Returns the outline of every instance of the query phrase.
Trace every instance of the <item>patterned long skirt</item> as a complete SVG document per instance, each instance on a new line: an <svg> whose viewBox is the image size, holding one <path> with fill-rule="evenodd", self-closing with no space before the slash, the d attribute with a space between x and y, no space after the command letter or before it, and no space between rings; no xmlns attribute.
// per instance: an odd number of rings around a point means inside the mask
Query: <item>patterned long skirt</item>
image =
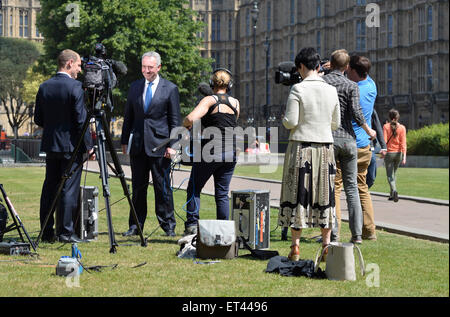
<svg viewBox="0 0 450 317"><path fill-rule="evenodd" d="M312 227L320 227L326 229L332 229L336 222L335 209L335 199L334 186L336 170L336 165L334 155L333 144L304 143L296 141L289 141L285 156L278 223L281 227L291 227L295 229L300 229Z"/></svg>

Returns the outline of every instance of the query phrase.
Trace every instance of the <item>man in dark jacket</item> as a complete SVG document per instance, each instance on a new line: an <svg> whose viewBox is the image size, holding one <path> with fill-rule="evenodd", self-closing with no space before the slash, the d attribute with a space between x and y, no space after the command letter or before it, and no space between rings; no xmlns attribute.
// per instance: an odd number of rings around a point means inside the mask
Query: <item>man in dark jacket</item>
<svg viewBox="0 0 450 317"><path fill-rule="evenodd" d="M87 112L84 106L84 94L81 82L76 80L78 74L81 70L81 58L76 52L67 49L61 52L57 58L58 72L55 76L41 84L36 97L36 101L34 121L38 126L43 127L43 133L41 145L41 151L46 153L46 171L40 203L40 218L42 227L49 212L60 182L71 158L79 139L83 137L84 141L71 169L73 170L83 163L83 153L88 150L92 154L92 142L89 131L82 137L82 128L87 116ZM70 178L65 181L57 207L58 226L55 231L60 242L78 242L82 241L74 234L73 215L77 211L82 169L80 167ZM54 220L51 216L43 231L42 241L51 242L55 240ZM93 154L90 159L94 159Z"/></svg>

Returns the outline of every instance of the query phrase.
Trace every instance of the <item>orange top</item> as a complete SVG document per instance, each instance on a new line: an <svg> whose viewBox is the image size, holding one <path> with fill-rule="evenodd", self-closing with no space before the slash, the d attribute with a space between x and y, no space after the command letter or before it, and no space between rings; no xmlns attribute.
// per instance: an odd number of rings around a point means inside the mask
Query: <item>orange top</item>
<svg viewBox="0 0 450 317"><path fill-rule="evenodd" d="M392 130L390 123L386 123L383 127L383 131L384 137L387 147L387 151L390 152L402 152L405 156L406 154L407 147L406 138L406 130L405 126L399 123L397 123L398 126L396 130L396 136L392 136L393 133Z"/></svg>
<svg viewBox="0 0 450 317"><path fill-rule="evenodd" d="M2 140L6 140L6 133L3 131L1 131L0 134L0 139Z"/></svg>

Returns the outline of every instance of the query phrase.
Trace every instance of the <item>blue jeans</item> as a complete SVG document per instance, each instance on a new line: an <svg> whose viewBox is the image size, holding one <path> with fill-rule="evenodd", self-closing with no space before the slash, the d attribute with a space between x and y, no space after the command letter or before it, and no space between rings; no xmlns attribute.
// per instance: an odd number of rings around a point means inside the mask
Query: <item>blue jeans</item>
<svg viewBox="0 0 450 317"><path fill-rule="evenodd" d="M362 236L363 217L357 182L357 176L358 172L357 163L358 153L355 139L345 138L334 138L334 150L336 163L339 164L342 174L342 179L347 201L349 220L349 224L352 235L352 237ZM337 236L338 234L338 226L333 227L333 234Z"/></svg>
<svg viewBox="0 0 450 317"><path fill-rule="evenodd" d="M228 196L229 188L236 162L212 162L208 163L204 162L193 163L187 191L187 204L186 202L187 219L185 223L185 228L192 226L196 226L199 218L200 202L200 195L201 191L211 176L215 177L214 178L215 197L216 207L217 219L222 220L228 220L229 216L229 200Z"/></svg>

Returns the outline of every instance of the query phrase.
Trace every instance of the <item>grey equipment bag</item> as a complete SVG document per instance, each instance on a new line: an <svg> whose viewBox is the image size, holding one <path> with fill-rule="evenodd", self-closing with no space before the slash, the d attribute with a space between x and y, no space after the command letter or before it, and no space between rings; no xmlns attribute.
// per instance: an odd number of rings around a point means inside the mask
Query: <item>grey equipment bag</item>
<svg viewBox="0 0 450 317"><path fill-rule="evenodd" d="M235 226L235 222L231 220L198 220L198 231L196 245L196 249L197 257L203 259L231 259L238 256L238 250L239 246L236 240Z"/></svg>
<svg viewBox="0 0 450 317"><path fill-rule="evenodd" d="M333 280L345 280L354 281L356 280L354 250L355 248L358 254L361 273L362 277L365 275L364 262L361 251L357 245L352 243L346 243L332 242L324 247L319 259L320 248L316 254L315 267L316 272L327 248L328 249L328 253L326 257L326 268L325 273L328 279Z"/></svg>

